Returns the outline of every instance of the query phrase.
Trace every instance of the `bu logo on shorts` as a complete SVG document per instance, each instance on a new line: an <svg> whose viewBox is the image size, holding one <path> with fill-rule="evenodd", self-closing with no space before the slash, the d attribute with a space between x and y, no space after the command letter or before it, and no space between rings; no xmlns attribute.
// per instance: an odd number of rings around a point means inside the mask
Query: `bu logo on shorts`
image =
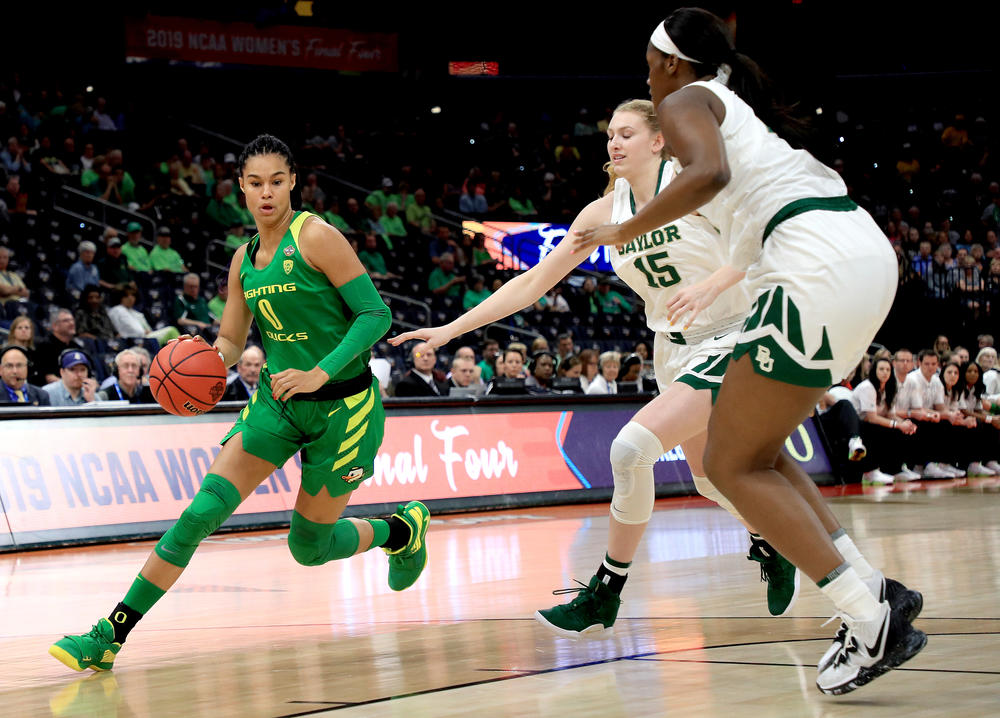
<svg viewBox="0 0 1000 718"><path fill-rule="evenodd" d="M755 360L759 364L761 371L769 373L772 372L774 365L774 360L771 356L769 348L758 344Z"/></svg>

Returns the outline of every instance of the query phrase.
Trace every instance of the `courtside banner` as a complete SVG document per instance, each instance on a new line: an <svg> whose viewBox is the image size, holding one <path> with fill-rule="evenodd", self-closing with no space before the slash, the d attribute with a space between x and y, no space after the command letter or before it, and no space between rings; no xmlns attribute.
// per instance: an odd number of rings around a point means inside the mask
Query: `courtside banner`
<svg viewBox="0 0 1000 718"><path fill-rule="evenodd" d="M4 515L0 530L0 551L35 545L153 534L164 531L192 500L220 447L216 443L231 427L230 415L217 413L189 419L166 416L121 416L74 418L18 419L0 422L0 502ZM417 415L389 414L374 476L360 483L352 498L353 505L392 504L409 500L467 499L532 494L557 495L561 492L610 488L613 484L608 459L612 438L636 411L616 405L574 406L573 410L466 409L462 411L435 410ZM255 519L281 520L293 508L301 474L298 454L266 479L238 509L233 524L253 526ZM789 450L811 474L830 470L818 439L809 424L790 440ZM690 482L690 472L679 448L666 453L653 469L658 485ZM339 469L346 477L353 467L347 464Z"/></svg>
<svg viewBox="0 0 1000 718"><path fill-rule="evenodd" d="M143 18L126 18L126 56L131 59L159 59L209 63L262 65L330 70L395 72L398 68L398 35L394 33L363 33L347 30L317 27L287 26L260 27L249 23L227 23L191 18L147 16Z"/></svg>

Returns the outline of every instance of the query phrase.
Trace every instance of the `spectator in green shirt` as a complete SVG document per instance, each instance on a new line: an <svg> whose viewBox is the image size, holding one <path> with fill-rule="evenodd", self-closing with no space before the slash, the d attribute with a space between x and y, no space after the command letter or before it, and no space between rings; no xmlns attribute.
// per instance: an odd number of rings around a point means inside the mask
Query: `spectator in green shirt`
<svg viewBox="0 0 1000 718"><path fill-rule="evenodd" d="M407 236L407 232L402 218L399 214L398 205L394 202L388 202L386 206L386 213L379 219L379 223L383 229L384 233L393 238Z"/></svg>
<svg viewBox="0 0 1000 718"><path fill-rule="evenodd" d="M216 279L217 294L208 303L208 309L213 318L221 322L221 320L228 297L228 273L222 273Z"/></svg>
<svg viewBox="0 0 1000 718"><path fill-rule="evenodd" d="M606 314L630 313L632 309L631 305L622 295L615 291L611 290L609 281L606 279L599 280L596 299L601 311Z"/></svg>
<svg viewBox="0 0 1000 718"><path fill-rule="evenodd" d="M218 226L227 228L238 222L243 223L244 218L240 208L234 197L231 201L233 189L233 180L224 180L216 184L213 198L209 202L205 210L206 216Z"/></svg>
<svg viewBox="0 0 1000 718"><path fill-rule="evenodd" d="M377 247L377 237L373 234L367 234L365 238L365 245L364 249L358 252L358 257L370 276L374 279L396 278L399 276L388 271L385 260Z"/></svg>
<svg viewBox="0 0 1000 718"><path fill-rule="evenodd" d="M133 272L139 272L150 273L152 269L148 252L145 247L141 244L142 234L142 226L137 222L130 222L127 226L127 243L122 246L122 254L126 257L128 268Z"/></svg>
<svg viewBox="0 0 1000 718"><path fill-rule="evenodd" d="M460 297L463 292L461 284L465 281L464 277L454 273L454 255L450 252L445 252L440 255L438 266L429 274L428 285L431 292L437 297Z"/></svg>
<svg viewBox="0 0 1000 718"><path fill-rule="evenodd" d="M492 292L485 288L485 279L482 275L473 273L470 277L469 286L466 290L463 299L463 309L467 311L478 305L490 296Z"/></svg>
<svg viewBox="0 0 1000 718"><path fill-rule="evenodd" d="M512 196L509 198L508 203L510 210L519 217L525 217L534 216L538 214L530 198L525 196L523 189L519 184L514 186Z"/></svg>
<svg viewBox="0 0 1000 718"><path fill-rule="evenodd" d="M200 293L200 277L193 273L187 273L184 278L182 294L178 295L173 305L173 317L175 324L181 332L194 335L198 334L214 339L214 327L218 325L218 321L212 316L205 298Z"/></svg>
<svg viewBox="0 0 1000 718"><path fill-rule="evenodd" d="M405 211L408 228L412 233L430 233L432 219L430 207L426 203L426 193L422 188L418 188L413 195L413 202L407 207Z"/></svg>
<svg viewBox="0 0 1000 718"><path fill-rule="evenodd" d="M244 225L240 222L235 222L230 226L225 239L225 247L227 252L231 255L241 246L247 242L249 238L246 235Z"/></svg>
<svg viewBox="0 0 1000 718"><path fill-rule="evenodd" d="M339 213L339 200L336 198L332 198L328 209L324 200L316 200L315 205L315 212L320 216L328 223L346 235L352 234L354 231L343 217Z"/></svg>
<svg viewBox="0 0 1000 718"><path fill-rule="evenodd" d="M164 271L176 273L185 273L189 271L179 254L171 246L171 232L169 227L163 225L158 229L157 238L157 245L149 254L150 263L153 271Z"/></svg>
<svg viewBox="0 0 1000 718"><path fill-rule="evenodd" d="M366 197L365 204L370 209L377 206L383 213L387 204L391 201L400 206L401 202L399 195L392 192L393 182L389 177L382 178L381 189L373 192Z"/></svg>

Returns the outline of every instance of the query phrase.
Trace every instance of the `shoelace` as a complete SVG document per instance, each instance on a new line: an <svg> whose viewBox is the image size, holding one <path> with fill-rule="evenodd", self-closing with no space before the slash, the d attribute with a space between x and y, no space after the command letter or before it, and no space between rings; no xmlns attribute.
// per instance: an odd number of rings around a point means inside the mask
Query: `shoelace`
<svg viewBox="0 0 1000 718"><path fill-rule="evenodd" d="M583 583L576 579L573 580L579 585L579 587L575 587L552 590L553 595L562 595L572 593L580 593L589 590L589 585Z"/></svg>
<svg viewBox="0 0 1000 718"><path fill-rule="evenodd" d="M837 633L834 638L834 643L841 642L841 647L834 658L830 662L831 665L839 665L847 661L849 653L856 652L858 648L856 640L852 634L848 643L849 627L840 614L835 614L820 626L821 628L840 618L841 623Z"/></svg>
<svg viewBox="0 0 1000 718"><path fill-rule="evenodd" d="M775 558L766 556L760 548L756 544L752 544L750 550L750 555L746 556L748 560L758 561L760 565L760 574L762 582L771 583L771 570L775 563Z"/></svg>

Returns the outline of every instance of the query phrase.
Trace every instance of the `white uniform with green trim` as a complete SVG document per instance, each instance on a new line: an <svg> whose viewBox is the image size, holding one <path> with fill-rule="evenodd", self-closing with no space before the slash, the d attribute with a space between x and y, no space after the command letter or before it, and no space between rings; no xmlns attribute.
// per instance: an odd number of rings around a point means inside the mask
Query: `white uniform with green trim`
<svg viewBox="0 0 1000 718"><path fill-rule="evenodd" d="M684 331L668 322L666 305L678 291L703 280L729 261L728 244L704 217L688 216L638 238L619 248L611 247L611 262L616 274L644 300L648 327L655 332L654 361L657 382L661 392L673 381L681 381L699 389L718 389L741 325L750 309L749 297L742 283L727 290ZM633 217L636 211L632 189L625 179L619 177L614 186L612 223L621 223ZM657 182L657 193L666 187L675 175L672 162L662 162Z"/></svg>
<svg viewBox="0 0 1000 718"><path fill-rule="evenodd" d="M846 187L838 174L804 151L794 149L766 127L741 98L717 81L690 83L708 89L721 100L727 113L720 127L731 175L728 185L698 211L720 230L730 248L732 265L747 269L746 283L755 303L733 352L734 359L749 353L756 372L786 383L817 387L833 385L853 370L889 312L897 285L897 263L889 242L870 216L847 197Z"/></svg>

